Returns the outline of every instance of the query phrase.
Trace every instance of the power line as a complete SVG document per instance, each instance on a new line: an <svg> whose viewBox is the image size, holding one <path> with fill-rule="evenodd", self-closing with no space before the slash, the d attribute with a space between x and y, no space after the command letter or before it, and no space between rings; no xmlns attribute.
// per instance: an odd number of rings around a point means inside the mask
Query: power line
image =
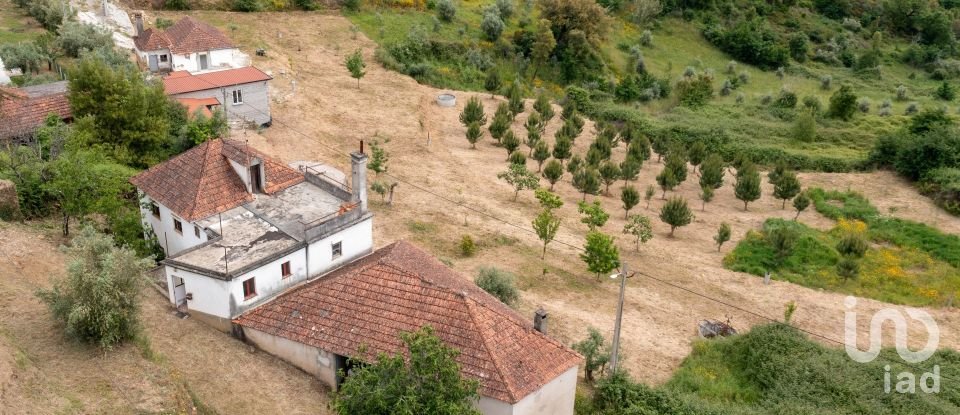
<svg viewBox="0 0 960 415"><path fill-rule="evenodd" d="M384 175L391 177L397 181L441 200L455 205L497 222L534 235L537 233L531 228L516 224L484 211L454 200L420 185L410 182L385 171ZM775 323L781 323L776 319L750 310L676 284L640 271L634 271L639 275L663 284L738 311ZM280 125L287 129L339 154L349 156L349 154L320 141L316 138L302 132L295 128L271 117L272 122ZM810 336L843 346L847 343L806 329L791 325L791 327ZM909 362L899 362L881 355L877 357L889 362L903 365L921 371L925 369ZM575 245L555 239L556 244L567 246L575 250L585 252L584 247ZM941 374L941 378L956 381L960 380ZM269 115L254 107L250 107L265 115Z"/></svg>

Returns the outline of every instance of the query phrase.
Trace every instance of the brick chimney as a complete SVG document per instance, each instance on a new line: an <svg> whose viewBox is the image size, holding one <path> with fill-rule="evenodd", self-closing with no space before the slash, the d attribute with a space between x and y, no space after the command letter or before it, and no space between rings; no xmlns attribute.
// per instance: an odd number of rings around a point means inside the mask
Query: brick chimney
<svg viewBox="0 0 960 415"><path fill-rule="evenodd" d="M352 176L351 180L352 196L351 201L356 203L359 202L361 212L367 212L367 187L366 178L368 157L363 151L363 142L361 139L360 146L360 151L351 153L351 168Z"/></svg>
<svg viewBox="0 0 960 415"><path fill-rule="evenodd" d="M136 30L136 36L141 36L144 30L143 25L143 16L142 12L135 12L134 14L134 18Z"/></svg>
<svg viewBox="0 0 960 415"><path fill-rule="evenodd" d="M535 330L544 334L546 334L546 329L548 314L542 306L539 306L534 315L534 320L533 325Z"/></svg>

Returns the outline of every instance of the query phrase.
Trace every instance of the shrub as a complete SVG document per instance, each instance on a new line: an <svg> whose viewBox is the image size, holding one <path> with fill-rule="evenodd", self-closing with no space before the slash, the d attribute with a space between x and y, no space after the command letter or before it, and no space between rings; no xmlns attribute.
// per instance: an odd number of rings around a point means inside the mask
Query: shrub
<svg viewBox="0 0 960 415"><path fill-rule="evenodd" d="M953 101L956 97L956 91L954 87L949 83L945 81L938 87L934 93L934 96L939 99L946 101Z"/></svg>
<svg viewBox="0 0 960 415"><path fill-rule="evenodd" d="M61 26L58 30L59 35L56 41L57 46L64 51L67 56L75 58L80 57L81 52L85 50L95 50L106 47L111 49L113 46L112 33L95 26L88 24L76 22L67 22Z"/></svg>
<svg viewBox="0 0 960 415"><path fill-rule="evenodd" d="M819 114L822 108L822 105L819 99L815 96L805 96L802 102L804 107L805 108L810 111L814 114Z"/></svg>
<svg viewBox="0 0 960 415"><path fill-rule="evenodd" d="M652 33L650 30L644 30L641 34L640 39L639 41L642 46L648 47L652 46L653 42L653 38Z"/></svg>
<svg viewBox="0 0 960 415"><path fill-rule="evenodd" d="M519 298L519 293L514 284L515 276L508 272L492 267L481 267L475 280L475 284L507 305L514 305Z"/></svg>
<svg viewBox="0 0 960 415"><path fill-rule="evenodd" d="M493 8L487 10L484 14L481 24L481 28L487 40L493 42L500 38L505 26L504 23L499 14L498 9Z"/></svg>
<svg viewBox="0 0 960 415"><path fill-rule="evenodd" d="M820 78L820 88L823 90L830 90L831 88L832 80L832 76L830 75L825 75Z"/></svg>
<svg viewBox="0 0 960 415"><path fill-rule="evenodd" d="M865 98L858 100L857 108L858 108L860 112L865 113L869 113L870 109L870 100L866 98Z"/></svg>
<svg viewBox="0 0 960 415"><path fill-rule="evenodd" d="M463 235L460 241L459 245L459 249L462 256L467 257L473 256L476 253L477 247L473 239L470 235Z"/></svg>
<svg viewBox="0 0 960 415"><path fill-rule="evenodd" d="M808 40L808 36L804 33L800 32L793 35L790 39L788 45L791 57L798 62L805 62L809 53Z"/></svg>
<svg viewBox="0 0 960 415"><path fill-rule="evenodd" d="M921 192L933 198L937 204L949 212L955 215L960 215L960 168L936 168L925 173L920 185Z"/></svg>
<svg viewBox="0 0 960 415"><path fill-rule="evenodd" d="M905 101L908 97L908 92L907 88L903 85L899 85L896 89L896 99L899 101Z"/></svg>
<svg viewBox="0 0 960 415"><path fill-rule="evenodd" d="M868 243L861 234L853 232L849 232L843 236L837 244L836 249L842 255L860 258L865 254L868 248Z"/></svg>
<svg viewBox="0 0 960 415"><path fill-rule="evenodd" d="M911 102L906 108L905 111L905 115L911 115L915 114L919 112L919 104L915 102Z"/></svg>
<svg viewBox="0 0 960 415"><path fill-rule="evenodd" d="M836 266L838 275L845 280L855 279L859 274L859 264L855 258L849 257L843 257L838 261Z"/></svg>
<svg viewBox="0 0 960 415"><path fill-rule="evenodd" d="M245 12L257 12L262 10L262 6L259 0L232 0L231 7L232 11Z"/></svg>
<svg viewBox="0 0 960 415"><path fill-rule="evenodd" d="M496 0L495 4L500 16L504 20L509 20L514 12L514 4L513 0Z"/></svg>
<svg viewBox="0 0 960 415"><path fill-rule="evenodd" d="M805 111L801 111L795 120L791 133L792 137L798 141L807 142L815 141L816 137L816 122L814 117L812 111L809 110Z"/></svg>
<svg viewBox="0 0 960 415"><path fill-rule="evenodd" d="M73 240L66 252L71 259L66 277L56 282L51 290L41 290L36 293L50 308L55 318L64 323L67 334L83 341L94 343L103 348L109 348L126 340L132 339L139 332L140 294L146 270L151 267L153 261L138 258L132 250L127 248L117 248L110 237L97 232L87 225Z"/></svg>
<svg viewBox="0 0 960 415"><path fill-rule="evenodd" d="M848 121L853 118L856 108L857 98L851 87L847 85L843 85L840 89L831 96L830 103L827 113L828 117L836 118Z"/></svg>
<svg viewBox="0 0 960 415"><path fill-rule="evenodd" d="M679 80L675 87L676 93L679 101L682 105L693 108L697 108L706 104L713 96L712 82L713 80L712 76L708 74L700 74L695 76L686 76Z"/></svg>
<svg viewBox="0 0 960 415"><path fill-rule="evenodd" d="M362 0L342 0L342 6L347 10L355 12L360 10L362 4ZM314 10L315 6L309 9L304 7L305 10ZM306 0L312 3L315 2L312 0ZM298 0L298 4L299 2L302 0Z"/></svg>
<svg viewBox="0 0 960 415"><path fill-rule="evenodd" d="M166 10L189 10L190 8L188 0L166 0L163 4L162 8Z"/></svg>
<svg viewBox="0 0 960 415"><path fill-rule="evenodd" d="M782 89L774 105L779 108L795 108L798 100L797 95L793 92L786 89Z"/></svg>
<svg viewBox="0 0 960 415"><path fill-rule="evenodd" d="M456 7L452 0L438 0L436 8L438 17L442 20L446 22L451 22L455 18L457 11Z"/></svg>
<svg viewBox="0 0 960 415"><path fill-rule="evenodd" d="M960 134L953 130L941 129L935 129L911 139L902 140L894 162L894 166L898 173L912 180L919 180L926 172L942 167L952 167L960 165Z"/></svg>
<svg viewBox="0 0 960 415"><path fill-rule="evenodd" d="M761 18L751 20L742 20L730 27L716 24L705 29L704 34L708 40L722 50L730 54L741 61L754 64L766 69L770 69L786 65L789 54L788 50L778 43L776 34L766 24Z"/></svg>

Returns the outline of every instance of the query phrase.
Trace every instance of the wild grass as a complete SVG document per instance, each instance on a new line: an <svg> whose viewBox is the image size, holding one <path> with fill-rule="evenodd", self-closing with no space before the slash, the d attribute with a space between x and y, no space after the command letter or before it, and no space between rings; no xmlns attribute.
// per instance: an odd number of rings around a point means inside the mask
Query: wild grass
<svg viewBox="0 0 960 415"><path fill-rule="evenodd" d="M0 45L8 43L15 43L29 41L34 39L45 32L38 22L23 12L23 10L15 6L11 0L0 0Z"/></svg>

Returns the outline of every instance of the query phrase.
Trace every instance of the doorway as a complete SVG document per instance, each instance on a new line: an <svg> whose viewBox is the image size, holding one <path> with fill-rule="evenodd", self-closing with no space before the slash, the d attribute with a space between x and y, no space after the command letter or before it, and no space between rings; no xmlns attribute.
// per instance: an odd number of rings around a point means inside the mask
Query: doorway
<svg viewBox="0 0 960 415"><path fill-rule="evenodd" d="M185 309L187 305L186 293L185 284L185 280L177 276L173 276L174 288L174 298L176 306L179 309L183 308Z"/></svg>
<svg viewBox="0 0 960 415"><path fill-rule="evenodd" d="M252 192L255 193L263 193L262 177L260 168L261 164L257 164L250 167L250 176Z"/></svg>
<svg viewBox="0 0 960 415"><path fill-rule="evenodd" d="M199 56L198 54L199 66L200 70L204 70L208 69L209 64L208 63L208 55L206 54L200 54Z"/></svg>
<svg viewBox="0 0 960 415"><path fill-rule="evenodd" d="M148 56L149 66L149 70L152 72L157 72L159 69L158 60L158 56L156 55L150 55Z"/></svg>

